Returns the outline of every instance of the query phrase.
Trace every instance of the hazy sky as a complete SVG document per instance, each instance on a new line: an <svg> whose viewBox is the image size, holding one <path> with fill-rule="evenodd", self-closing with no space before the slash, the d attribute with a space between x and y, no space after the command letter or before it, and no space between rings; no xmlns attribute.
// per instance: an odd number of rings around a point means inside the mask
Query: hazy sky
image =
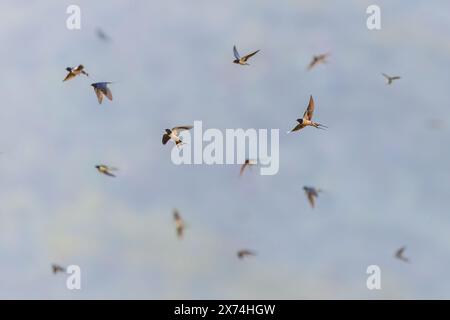
<svg viewBox="0 0 450 320"><path fill-rule="evenodd" d="M445 278L450 265L450 153L449 38L449 1L371 1L277 1L262 0L72 1L3 0L0 4L0 32L2 71L0 125L0 298L102 298L175 299L261 298L272 299L326 298L450 298L450 283ZM163 129L191 123L201 119L205 128L280 128L280 170L276 176L260 176L255 169L239 178L239 165L209 166L175 166L170 159L171 146L160 145ZM308 128L292 135L285 134L302 114L311 93L316 101L315 119L329 126L327 132ZM66 275L51 275L50 263L80 265L82 272L82 290L70 291L65 288ZM90 82L115 81L111 86L115 101L98 104ZM380 5L382 30L372 32L366 28L366 7L372 4ZM366 287L366 267L372 264L380 265L382 291L369 291ZM73 3L81 7L81 30L66 29L66 8ZM176 238L172 217L172 208L178 208L189 226L182 242ZM234 43L242 53L260 49L248 68L232 64ZM314 210L310 208L301 187L309 184L324 189ZM81 77L62 83L66 67L83 63L91 78ZM329 62L307 73L306 68L313 54L331 52ZM99 174L94 167L101 162L121 168L116 180ZM241 262L236 257L237 249L253 248L259 255ZM406 244L410 265L392 258L395 250ZM380 72L403 76L391 86L387 86ZM99 26L112 38L108 44L99 40L94 32ZM431 128L429 124L434 118L443 120L442 128Z"/></svg>

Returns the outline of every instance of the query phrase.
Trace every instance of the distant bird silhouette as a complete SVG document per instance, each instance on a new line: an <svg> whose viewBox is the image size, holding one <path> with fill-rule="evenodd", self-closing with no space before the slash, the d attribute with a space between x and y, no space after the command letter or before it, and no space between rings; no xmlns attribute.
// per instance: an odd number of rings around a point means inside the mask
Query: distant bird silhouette
<svg viewBox="0 0 450 320"><path fill-rule="evenodd" d="M312 120L314 109L314 101L312 95L310 97L309 103L305 112L302 119L297 119L298 124L290 131L287 132L289 133L294 132L302 129L307 126L312 126L316 128L321 129L328 128L325 125L313 122Z"/></svg>
<svg viewBox="0 0 450 320"><path fill-rule="evenodd" d="M404 262L410 262L410 259L404 256L404 251L406 250L406 246L404 246L400 248L395 252L395 257L400 260Z"/></svg>
<svg viewBox="0 0 450 320"><path fill-rule="evenodd" d="M317 189L313 187L304 186L303 188L310 204L313 209L315 206L315 197L316 199L321 191L320 189Z"/></svg>
<svg viewBox="0 0 450 320"><path fill-rule="evenodd" d="M100 40L107 42L109 42L111 40L109 36L100 28L97 28L96 30L96 34Z"/></svg>
<svg viewBox="0 0 450 320"><path fill-rule="evenodd" d="M401 79L401 77L399 76L390 76L384 73L381 74L386 78L387 84L390 85L396 80Z"/></svg>
<svg viewBox="0 0 450 320"><path fill-rule="evenodd" d="M327 63L326 59L329 55L329 53L325 53L327 54L314 55L312 59L312 60L308 66L308 70L310 70L315 66L320 63Z"/></svg>
<svg viewBox="0 0 450 320"><path fill-rule="evenodd" d="M89 76L87 72L84 71L84 66L80 64L76 67L67 67L66 70L68 73L64 79L63 78L63 82L71 79L75 77L80 74L85 74L83 75Z"/></svg>
<svg viewBox="0 0 450 320"><path fill-rule="evenodd" d="M237 257L240 259L242 259L246 257L247 256L256 256L256 253L254 251L246 249L242 249L237 252Z"/></svg>
<svg viewBox="0 0 450 320"><path fill-rule="evenodd" d="M175 223L176 230L177 236L180 240L183 236L185 227L185 224L179 213L179 212L176 208L173 212L173 215Z"/></svg>
<svg viewBox="0 0 450 320"><path fill-rule="evenodd" d="M53 274L61 273L65 273L66 271L66 269L65 268L61 266L56 264L52 264L51 266Z"/></svg>
<svg viewBox="0 0 450 320"><path fill-rule="evenodd" d="M244 163L244 164L241 165L240 170L240 176L242 176L246 167L251 166L256 164L256 160L246 159Z"/></svg>
<svg viewBox="0 0 450 320"><path fill-rule="evenodd" d="M165 145L169 140L173 140L175 142L176 146L179 146L183 144L183 140L179 137L179 133L182 131L189 130L194 127L189 125L190 126L178 126L171 129L165 129L165 132L162 137L162 144Z"/></svg>
<svg viewBox="0 0 450 320"><path fill-rule="evenodd" d="M233 62L233 63L241 65L249 65L247 62L249 58L253 56L259 52L260 50L255 51L242 57L239 54L236 48L236 46L234 46L233 49L233 51L235 59Z"/></svg>
<svg viewBox="0 0 450 320"><path fill-rule="evenodd" d="M101 165L97 165L95 166L98 171L103 174L107 175L111 177L117 177L110 171L117 171L118 169L114 167L110 167L106 165L102 164Z"/></svg>
<svg viewBox="0 0 450 320"><path fill-rule="evenodd" d="M110 84L113 82L100 82L96 83L92 83L91 86L93 87L98 100L99 104L101 104L103 100L103 96L105 96L111 101L113 100L112 93L110 89L108 88L108 84Z"/></svg>

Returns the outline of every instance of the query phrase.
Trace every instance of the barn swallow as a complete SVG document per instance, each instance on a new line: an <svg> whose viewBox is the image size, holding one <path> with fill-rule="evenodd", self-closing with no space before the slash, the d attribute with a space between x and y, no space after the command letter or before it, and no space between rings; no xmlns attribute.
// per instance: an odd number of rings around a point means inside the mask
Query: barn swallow
<svg viewBox="0 0 450 320"><path fill-rule="evenodd" d="M255 51L242 57L241 58L236 48L236 46L234 46L233 49L233 51L235 59L233 62L233 63L243 65L249 65L247 62L248 59L258 53L260 50Z"/></svg>
<svg viewBox="0 0 450 320"><path fill-rule="evenodd" d="M112 93L110 89L108 88L108 84L111 84L111 82L99 82L97 83L92 83L91 85L94 89L96 95L98 99L99 104L101 104L103 99L103 96L105 96L111 101L113 100Z"/></svg>
<svg viewBox="0 0 450 320"><path fill-rule="evenodd" d="M303 188L310 204L313 209L315 206L315 197L316 199L321 191L320 189L317 189L313 187L304 186Z"/></svg>
<svg viewBox="0 0 450 320"><path fill-rule="evenodd" d="M256 254L255 252L247 249L242 249L237 252L237 256L239 259L243 259L246 256L255 256Z"/></svg>
<svg viewBox="0 0 450 320"><path fill-rule="evenodd" d="M96 34L98 37L100 39L106 42L110 41L110 37L100 28L97 28L96 30Z"/></svg>
<svg viewBox="0 0 450 320"><path fill-rule="evenodd" d="M61 266L56 264L52 264L51 266L53 274L55 274L59 272L64 273L66 272L65 268Z"/></svg>
<svg viewBox="0 0 450 320"><path fill-rule="evenodd" d="M63 78L63 82L71 79L75 77L80 74L85 74L83 75L89 76L87 72L84 71L84 66L80 64L79 66L73 68L71 67L67 67L66 70L68 73L64 79Z"/></svg>
<svg viewBox="0 0 450 320"><path fill-rule="evenodd" d="M297 119L298 124L290 131L287 132L289 133L294 132L302 129L307 126L312 126L316 128L321 129L328 128L325 125L313 122L312 120L314 109L314 101L312 95L310 97L309 103L305 112L302 119Z"/></svg>
<svg viewBox="0 0 450 320"><path fill-rule="evenodd" d="M401 79L401 77L399 76L388 76L387 74L383 73L381 74L386 78L388 86L389 85L391 85L395 79L396 80Z"/></svg>
<svg viewBox="0 0 450 320"><path fill-rule="evenodd" d="M100 164L102 165L97 165L95 166L97 170L101 173L112 177L116 177L115 175L110 172L112 171L116 171L119 169L112 167L110 167L106 165Z"/></svg>
<svg viewBox="0 0 450 320"><path fill-rule="evenodd" d="M173 212L174 221L175 221L176 232L179 239L181 239L183 236L184 232L185 224L179 213L179 212L176 208Z"/></svg>
<svg viewBox="0 0 450 320"><path fill-rule="evenodd" d="M240 176L242 176L246 167L249 166L255 165L256 164L256 160L246 159L244 163L244 164L241 165L240 172Z"/></svg>
<svg viewBox="0 0 450 320"><path fill-rule="evenodd" d="M168 141L172 139L175 143L177 147L183 144L182 140L179 136L180 131L189 130L194 126L179 126L171 129L165 129L165 133L163 135L162 140L162 144L165 145Z"/></svg>
<svg viewBox="0 0 450 320"><path fill-rule="evenodd" d="M406 246L404 246L400 248L395 252L395 257L400 260L404 262L408 262L410 261L409 258L405 257L404 254L405 249L406 251Z"/></svg>
<svg viewBox="0 0 450 320"><path fill-rule="evenodd" d="M329 55L327 52L326 54L314 55L312 59L312 60L308 66L308 70L310 70L316 65L320 63L327 63L326 59Z"/></svg>

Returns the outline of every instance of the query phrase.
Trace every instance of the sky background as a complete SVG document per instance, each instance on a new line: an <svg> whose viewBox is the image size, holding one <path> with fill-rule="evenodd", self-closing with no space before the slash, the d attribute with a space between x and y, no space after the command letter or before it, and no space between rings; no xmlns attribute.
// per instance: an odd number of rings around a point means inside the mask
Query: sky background
<svg viewBox="0 0 450 320"><path fill-rule="evenodd" d="M450 281L446 280L450 264L450 148L449 108L450 2L361 0L332 1L264 0L74 1L3 0L0 4L0 35L2 68L0 122L0 284L0 298L60 299L367 299L450 298ZM192 123L201 119L204 128L280 128L280 170L276 176L260 176L255 168L239 178L239 165L207 166L175 166L170 159L171 146L160 145L163 129ZM310 94L316 99L315 120L330 126L326 132L307 128L296 134L286 135L304 111ZM64 265L76 264L82 268L82 290L69 291L65 286L66 275L52 275L50 265L55 262ZM99 106L90 82L115 81L111 86L114 99ZM366 26L366 8L373 3L381 7L381 31L369 31ZM366 289L366 268L373 263L381 267L381 291ZM81 7L81 30L66 29L67 7L73 3ZM172 216L172 208L178 208L189 227L182 242L176 238ZM247 68L232 64L234 43L242 53L260 49ZM66 67L83 64L92 77L79 77L63 83ZM306 184L324 189L312 211L301 188ZM313 54L331 52L328 64L305 71ZM102 162L120 168L116 180L99 174L94 167ZM251 248L259 254L242 262L235 257L237 249ZM410 265L393 258L394 251L406 244ZM388 87L381 72L403 77ZM99 26L112 38L105 44L94 33ZM439 126L429 126L436 118L442 121Z"/></svg>

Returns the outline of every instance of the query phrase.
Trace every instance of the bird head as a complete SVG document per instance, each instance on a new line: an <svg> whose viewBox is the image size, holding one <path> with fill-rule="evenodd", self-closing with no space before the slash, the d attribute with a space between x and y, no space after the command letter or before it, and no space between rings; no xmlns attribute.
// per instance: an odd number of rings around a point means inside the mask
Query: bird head
<svg viewBox="0 0 450 320"><path fill-rule="evenodd" d="M303 122L303 119L297 119L296 121L300 124L304 123Z"/></svg>
<svg viewBox="0 0 450 320"><path fill-rule="evenodd" d="M167 134L171 134L172 131L169 129L165 129L165 131Z"/></svg>
<svg viewBox="0 0 450 320"><path fill-rule="evenodd" d="M71 72L72 70L72 68L71 67L67 67L66 70L66 71Z"/></svg>

